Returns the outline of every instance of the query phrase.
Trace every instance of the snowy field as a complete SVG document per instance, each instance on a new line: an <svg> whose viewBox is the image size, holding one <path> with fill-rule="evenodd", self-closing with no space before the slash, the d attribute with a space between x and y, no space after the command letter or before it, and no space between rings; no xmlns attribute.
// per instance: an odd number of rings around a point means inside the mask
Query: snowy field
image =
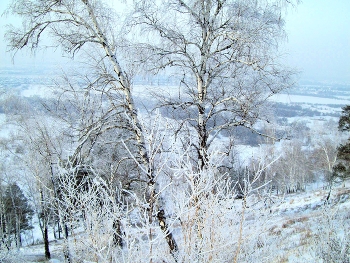
<svg viewBox="0 0 350 263"><path fill-rule="evenodd" d="M314 96L306 96L290 94L278 94L271 98L272 101L289 104L290 103L302 103L313 104L326 105L328 104L345 105L350 103L349 97L346 97L349 99L338 99L326 98Z"/></svg>

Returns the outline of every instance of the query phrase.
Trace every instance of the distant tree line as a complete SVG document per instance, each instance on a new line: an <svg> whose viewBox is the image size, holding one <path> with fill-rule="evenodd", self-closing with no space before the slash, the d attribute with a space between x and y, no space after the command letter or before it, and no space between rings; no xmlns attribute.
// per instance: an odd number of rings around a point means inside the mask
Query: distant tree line
<svg viewBox="0 0 350 263"><path fill-rule="evenodd" d="M294 117L305 117L326 116L330 116L337 117L340 115L333 113L328 113L326 114L319 111L303 107L301 105L295 104L289 105L291 104L283 103L274 103L275 113L277 117L287 118Z"/></svg>

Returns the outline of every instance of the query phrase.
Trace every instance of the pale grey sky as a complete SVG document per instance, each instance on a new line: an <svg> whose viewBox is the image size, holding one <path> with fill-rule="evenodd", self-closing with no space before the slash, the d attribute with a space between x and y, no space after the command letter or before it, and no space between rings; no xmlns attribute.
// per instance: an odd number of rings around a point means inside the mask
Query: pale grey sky
<svg viewBox="0 0 350 263"><path fill-rule="evenodd" d="M289 51L288 62L303 71L301 78L306 79L323 81L344 82L350 83L350 0L304 0L297 8L297 10L289 12L287 19L287 24L288 42L286 47Z"/></svg>
<svg viewBox="0 0 350 263"><path fill-rule="evenodd" d="M297 68L302 72L300 76L300 80L306 80L350 83L350 0L305 0L294 10L289 11L287 17L287 24L288 42L285 46L286 58L286 63ZM18 67L24 64L33 64L40 65L44 62L51 62L55 60L60 56L59 51L52 55L51 52L38 53L34 59L28 52L21 52L16 56L14 65L12 65L10 54L5 52L6 48L3 37L5 30L5 25L9 23L20 23L13 18L5 17L0 17L0 67L6 65L11 65L11 67ZM11 0L0 0L0 13L2 13Z"/></svg>

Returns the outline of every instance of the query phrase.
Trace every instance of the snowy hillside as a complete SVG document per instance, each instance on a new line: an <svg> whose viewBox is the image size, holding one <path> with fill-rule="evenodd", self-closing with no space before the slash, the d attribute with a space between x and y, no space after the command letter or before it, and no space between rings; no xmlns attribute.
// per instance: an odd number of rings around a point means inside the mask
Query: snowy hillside
<svg viewBox="0 0 350 263"><path fill-rule="evenodd" d="M348 262L350 250L350 238L349 234L350 228L350 187L339 185L332 190L328 200L327 199L329 191L321 188L309 192L292 194L281 196L272 196L268 199L260 200L255 196L248 199L244 218L243 229L242 251L238 262L272 262L276 263L289 262L301 263L306 262ZM15 262L46 262L42 244L22 247L19 252L14 252ZM62 240L51 241L52 258L50 262L64 262L62 251ZM229 213L233 210L242 210L240 199ZM233 244L238 233L230 233L225 234L232 237ZM74 241L85 243L82 239ZM233 211L237 215L242 215L237 211ZM83 238L81 234L74 238ZM140 254L139 259L142 263L142 255ZM218 262L214 257L213 262ZM121 258L119 262L124 262Z"/></svg>
<svg viewBox="0 0 350 263"><path fill-rule="evenodd" d="M346 262L350 243L348 233L350 226L348 209L350 205L350 187L338 185L332 190L327 201L329 190L324 188L326 172L340 138L335 123L341 107L347 100L346 92L333 90L333 99L295 95L279 95L275 100L280 103L276 108L277 125L271 128L287 133L292 140L282 140L273 144L261 138L250 140L251 133L235 133L231 156L224 155L225 145L231 145L233 137L222 134L218 135L211 149L214 157L211 161L214 176L206 174L199 182L194 168L188 162L190 153L181 149L183 140L176 140L176 136L190 140L194 129L188 128L174 137L170 131L179 125L180 116L174 116L163 112L151 113L147 112L157 104L152 92L163 90L175 97L179 90L171 86L154 86L138 85L134 87L135 97L150 148L164 147L165 152L155 151L154 157L159 167L158 174L159 201L165 204L167 223L180 247L179 254L173 258L162 241L164 235L154 221L147 222L145 197L139 197L125 188L128 200L124 205L107 203L101 207L95 204L101 202L99 195L107 189L96 173L106 173L104 168L113 148L107 148L105 142L114 137L113 133L94 143L103 144L90 152L95 157L89 161L98 168L104 167L98 171L90 170L94 177L90 183L93 188L78 192L70 178L62 179L67 188L67 202L75 201L68 208L68 216L73 218L68 229L68 239L64 240L62 231L56 231L60 223L55 219L50 224L48 236L50 242L51 262L65 262L65 253L69 245L72 260L84 262L109 262L112 254L114 262L150 262L173 262L175 257L180 262ZM75 96L72 104L67 104L71 112L60 119L55 116L47 116L41 105L42 101L54 101L57 94L48 89L47 79L40 80L34 72L17 80L13 75L2 72L6 76L1 82L3 93L0 136L6 146L2 152L3 160L9 160L3 167L5 185L16 180L30 200L33 207L39 210L38 192L45 179L45 159L36 159L43 154L42 149L49 142L60 151L63 157L71 155L75 141L64 141L62 135L70 132L75 135L76 130L68 130L67 120L73 118L87 113L79 108L74 108ZM23 236L23 247L7 251L5 241L0 255L9 262L45 262L44 246L37 218L33 218L34 230L27 230ZM123 248L112 253L115 231L112 226L117 217L124 230L121 234L124 244ZM240 173L227 171L217 179L217 167L223 160L237 170L244 169L242 180ZM75 168L54 167L59 175L79 173ZM128 173L136 169L132 160L124 169ZM246 191L247 199L240 199L240 190ZM265 126L258 122L255 126L264 132ZM35 75L35 84L30 84L31 74ZM18 162L24 155L30 162ZM22 129L26 131L25 136L16 133ZM244 177L252 171L254 179ZM35 115L27 115L31 106ZM249 185L250 179L255 180L255 186ZM123 151L122 160L130 153ZM92 109L90 117L94 118L96 112ZM105 201L112 197L105 192ZM239 188L238 183L244 185L246 189ZM34 179L39 179L39 189ZM255 176L264 177L261 182ZM244 170L249 165L253 170ZM316 116L309 117L310 111ZM284 116L285 111L292 115ZM338 99L343 93L344 99ZM23 79L29 83L24 85ZM115 214L109 212L116 209Z"/></svg>

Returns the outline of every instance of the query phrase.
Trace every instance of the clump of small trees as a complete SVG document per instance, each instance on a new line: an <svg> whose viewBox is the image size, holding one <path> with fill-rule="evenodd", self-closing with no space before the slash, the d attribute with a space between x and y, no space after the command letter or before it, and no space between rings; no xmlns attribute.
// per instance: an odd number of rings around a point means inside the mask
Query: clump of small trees
<svg viewBox="0 0 350 263"><path fill-rule="evenodd" d="M0 221L1 227L0 231L1 237L1 250L10 250L12 246L21 247L22 245L22 235L25 231L33 229L32 223L32 219L34 212L23 192L19 186L15 183L12 183L6 186L1 184L0 188Z"/></svg>

